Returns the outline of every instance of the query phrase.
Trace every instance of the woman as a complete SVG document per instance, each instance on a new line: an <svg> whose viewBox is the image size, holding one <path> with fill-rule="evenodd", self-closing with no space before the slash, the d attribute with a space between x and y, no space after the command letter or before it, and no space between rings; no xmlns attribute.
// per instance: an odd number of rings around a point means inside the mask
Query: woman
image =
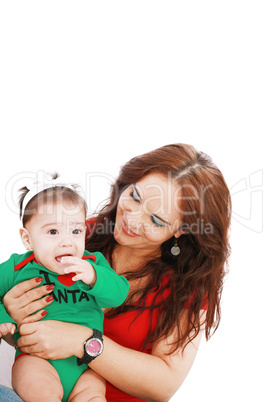
<svg viewBox="0 0 268 402"><path fill-rule="evenodd" d="M119 176L112 188L109 202L96 217L88 222L87 249L101 251L118 274L124 274L130 282L130 291L126 302L118 308L105 312L104 329L104 351L88 365L107 381L107 401L125 400L130 401L148 400L168 401L181 385L188 373L195 358L203 330L207 338L217 329L220 319L220 301L226 261L229 255L228 232L231 210L230 195L222 174L207 156L196 151L192 146L174 143L132 159L122 168ZM78 325L53 321L39 322L47 302L44 296L48 293L45 286L35 289L36 283L32 280L18 285L5 296L4 303L9 313L20 325L21 337L18 344L23 352L46 358L57 359L75 355L80 359L83 355L83 344L92 334L92 330ZM81 389L81 401L85 400Z"/></svg>

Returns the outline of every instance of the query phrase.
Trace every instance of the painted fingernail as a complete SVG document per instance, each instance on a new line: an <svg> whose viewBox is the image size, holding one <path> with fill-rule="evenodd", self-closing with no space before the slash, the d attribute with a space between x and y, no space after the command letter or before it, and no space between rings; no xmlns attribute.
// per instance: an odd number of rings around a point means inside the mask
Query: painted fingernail
<svg viewBox="0 0 268 402"><path fill-rule="evenodd" d="M44 317L47 313L47 311L45 310L41 312L41 316L43 316Z"/></svg>
<svg viewBox="0 0 268 402"><path fill-rule="evenodd" d="M53 300L53 296L50 295L50 296L45 297L45 300L47 303L52 301Z"/></svg>
<svg viewBox="0 0 268 402"><path fill-rule="evenodd" d="M52 284L46 286L46 290L49 291L54 289L54 285Z"/></svg>
<svg viewBox="0 0 268 402"><path fill-rule="evenodd" d="M41 283L43 280L43 278L35 278L36 283Z"/></svg>

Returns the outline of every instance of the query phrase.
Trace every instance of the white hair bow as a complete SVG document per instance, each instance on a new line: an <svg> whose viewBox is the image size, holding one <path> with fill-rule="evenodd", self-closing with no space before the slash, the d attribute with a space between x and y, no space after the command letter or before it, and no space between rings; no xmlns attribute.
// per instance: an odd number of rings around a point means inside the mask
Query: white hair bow
<svg viewBox="0 0 268 402"><path fill-rule="evenodd" d="M33 197L39 193L47 189L55 187L64 187L68 188L77 193L83 198L85 198L83 193L81 189L77 186L74 187L70 182L65 181L62 177L58 177L54 179L52 176L43 171L38 171L35 177L30 184L27 184L28 192L24 198L22 206L21 218L23 218L26 206Z"/></svg>

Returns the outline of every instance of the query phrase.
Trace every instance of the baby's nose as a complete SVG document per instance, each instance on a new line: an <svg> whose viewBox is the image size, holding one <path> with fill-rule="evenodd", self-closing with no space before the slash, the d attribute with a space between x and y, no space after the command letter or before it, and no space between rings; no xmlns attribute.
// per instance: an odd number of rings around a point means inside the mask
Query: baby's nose
<svg viewBox="0 0 268 402"><path fill-rule="evenodd" d="M71 247L73 244L71 238L68 236L64 236L61 240L60 245L63 247Z"/></svg>

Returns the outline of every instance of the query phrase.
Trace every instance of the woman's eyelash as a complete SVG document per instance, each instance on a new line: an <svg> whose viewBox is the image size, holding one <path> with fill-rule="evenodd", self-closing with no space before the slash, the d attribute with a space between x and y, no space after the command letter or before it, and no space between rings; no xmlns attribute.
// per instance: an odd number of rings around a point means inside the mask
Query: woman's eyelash
<svg viewBox="0 0 268 402"><path fill-rule="evenodd" d="M130 194L130 196L135 200L133 201L140 202L140 199L135 190L133 188L133 190Z"/></svg>
<svg viewBox="0 0 268 402"><path fill-rule="evenodd" d="M165 225L161 223L153 216L151 216L151 219L154 224L160 227L166 226Z"/></svg>
<svg viewBox="0 0 268 402"><path fill-rule="evenodd" d="M133 189L130 194L130 195L136 203L137 202L141 202L141 201L138 195L135 190L135 188L133 188ZM163 224L153 216L151 216L151 219L153 223L154 224L159 227L162 227L166 225Z"/></svg>

